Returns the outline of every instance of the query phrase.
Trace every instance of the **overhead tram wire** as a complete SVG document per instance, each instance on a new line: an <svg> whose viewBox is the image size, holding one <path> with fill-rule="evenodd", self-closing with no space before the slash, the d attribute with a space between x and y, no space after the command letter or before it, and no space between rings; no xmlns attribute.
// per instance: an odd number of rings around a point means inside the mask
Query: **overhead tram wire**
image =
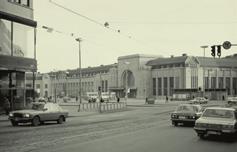
<svg viewBox="0 0 237 152"><path fill-rule="evenodd" d="M78 36L83 34L73 32L69 33L71 32L65 32L55 28L50 27L43 25L39 25L38 23L37 29L41 30L45 30L43 31L48 30L46 31L50 33L57 32L55 33L60 34L67 37L73 37L75 40L75 38L80 37ZM94 41L87 38L84 37L86 36L81 36L84 41L94 46L98 46L104 48L108 48L107 45L98 43Z"/></svg>
<svg viewBox="0 0 237 152"><path fill-rule="evenodd" d="M81 17L97 25L102 26L102 27L110 30L117 33L118 34L127 38L134 41L135 42L141 45L149 47L151 50L151 48L150 47L152 46L150 46L149 46L140 40L138 40L131 36L123 34L120 30L112 29L114 28L109 27L109 23L108 22L102 23L95 20L79 13L69 8L65 7L64 6L57 3L52 0L49 0L49 2L56 6L65 10L73 14ZM153 47L152 49L155 50Z"/></svg>

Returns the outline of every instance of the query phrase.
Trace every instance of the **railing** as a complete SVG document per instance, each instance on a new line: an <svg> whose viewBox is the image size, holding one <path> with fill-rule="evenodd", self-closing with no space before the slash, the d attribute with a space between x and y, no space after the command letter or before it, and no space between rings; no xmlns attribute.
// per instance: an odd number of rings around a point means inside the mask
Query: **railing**
<svg viewBox="0 0 237 152"><path fill-rule="evenodd" d="M106 112L110 112L122 110L126 108L127 104L125 102L122 102L118 103L84 103L80 104L79 109L79 111L93 111Z"/></svg>

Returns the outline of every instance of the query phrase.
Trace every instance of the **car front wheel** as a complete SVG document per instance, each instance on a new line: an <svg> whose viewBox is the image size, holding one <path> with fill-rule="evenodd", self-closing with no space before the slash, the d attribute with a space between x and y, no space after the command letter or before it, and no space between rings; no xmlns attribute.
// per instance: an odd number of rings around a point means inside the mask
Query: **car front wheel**
<svg viewBox="0 0 237 152"><path fill-rule="evenodd" d="M174 121L171 123L175 126L178 126L178 123Z"/></svg>
<svg viewBox="0 0 237 152"><path fill-rule="evenodd" d="M12 127L13 126L17 126L18 124L19 123L13 120L11 120Z"/></svg>
<svg viewBox="0 0 237 152"><path fill-rule="evenodd" d="M203 133L198 133L198 135L200 139L204 139L205 138L205 134Z"/></svg>
<svg viewBox="0 0 237 152"><path fill-rule="evenodd" d="M61 115L57 121L58 124L62 124L64 121L64 117L62 116Z"/></svg>
<svg viewBox="0 0 237 152"><path fill-rule="evenodd" d="M32 125L34 126L38 126L40 123L40 118L37 116L33 118L32 121Z"/></svg>

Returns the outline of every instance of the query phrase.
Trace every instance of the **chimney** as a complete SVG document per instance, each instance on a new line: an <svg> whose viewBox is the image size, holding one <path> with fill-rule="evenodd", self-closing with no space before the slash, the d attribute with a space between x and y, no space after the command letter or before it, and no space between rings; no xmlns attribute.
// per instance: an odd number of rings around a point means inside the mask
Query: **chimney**
<svg viewBox="0 0 237 152"><path fill-rule="evenodd" d="M171 55L170 58L174 58L174 55Z"/></svg>

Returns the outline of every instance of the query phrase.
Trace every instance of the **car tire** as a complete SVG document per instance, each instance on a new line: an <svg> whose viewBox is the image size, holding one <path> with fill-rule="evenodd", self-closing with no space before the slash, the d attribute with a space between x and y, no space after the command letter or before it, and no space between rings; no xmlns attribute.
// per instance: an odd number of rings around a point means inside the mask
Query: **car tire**
<svg viewBox="0 0 237 152"><path fill-rule="evenodd" d="M175 127L178 126L178 123L173 121L172 123Z"/></svg>
<svg viewBox="0 0 237 152"><path fill-rule="evenodd" d="M12 127L13 126L18 126L18 122L17 122L13 120L11 120Z"/></svg>
<svg viewBox="0 0 237 152"><path fill-rule="evenodd" d="M57 121L58 124L62 124L63 123L65 119L64 120L64 116L60 116L58 120Z"/></svg>
<svg viewBox="0 0 237 152"><path fill-rule="evenodd" d="M200 139L204 139L205 138L205 134L203 133L198 133L198 135Z"/></svg>
<svg viewBox="0 0 237 152"><path fill-rule="evenodd" d="M32 126L38 126L41 122L40 123L40 118L37 116L35 116L32 120Z"/></svg>

